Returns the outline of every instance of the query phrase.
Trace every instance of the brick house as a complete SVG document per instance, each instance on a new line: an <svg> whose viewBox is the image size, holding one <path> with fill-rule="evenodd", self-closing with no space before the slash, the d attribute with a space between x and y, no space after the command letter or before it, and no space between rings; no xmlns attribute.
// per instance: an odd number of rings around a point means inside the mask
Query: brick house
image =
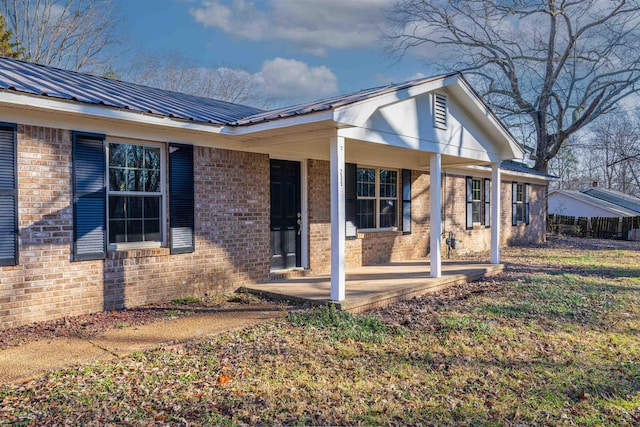
<svg viewBox="0 0 640 427"><path fill-rule="evenodd" d="M432 278L440 276L443 239L452 231L460 241L459 253L491 249L491 262L500 263L500 245L544 240L547 178L509 160L523 157L521 148L458 73L396 84L272 111L190 96L0 57L0 329L67 316L140 305L181 297L234 289L243 284L268 280L271 274L298 268L315 273L332 272L331 298L343 300L345 269L430 255Z"/></svg>

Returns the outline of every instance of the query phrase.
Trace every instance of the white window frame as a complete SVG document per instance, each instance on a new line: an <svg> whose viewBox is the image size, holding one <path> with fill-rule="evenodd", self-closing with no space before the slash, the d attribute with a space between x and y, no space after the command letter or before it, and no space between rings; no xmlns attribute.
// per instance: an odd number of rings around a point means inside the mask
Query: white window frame
<svg viewBox="0 0 640 427"><path fill-rule="evenodd" d="M526 215L525 208L525 195L526 187L524 183L518 182L516 184L516 203L515 201L516 207L516 221L518 224L522 224L526 222L525 213ZM521 200L518 200L518 191L521 195ZM518 213L522 217L518 220Z"/></svg>
<svg viewBox="0 0 640 427"><path fill-rule="evenodd" d="M167 144L162 142L106 137L106 144L106 212L107 250L118 250L141 249L166 247L167 243ZM134 242L112 243L109 240L110 233L109 230L110 219L109 214L109 203L110 195L135 196L141 196L158 195L161 197L160 206L160 226L161 240L152 242ZM160 193L120 191L110 191L109 144L119 144L143 146L160 148Z"/></svg>
<svg viewBox="0 0 640 427"><path fill-rule="evenodd" d="M401 188L400 185L401 171L397 169L391 168L362 165L356 165L356 176L358 169L375 169L375 197L363 197L356 195L357 200L374 200L375 220L375 228L358 228L358 232L365 232L363 233L382 231L397 231L399 226L380 228L380 208L382 200L391 200L395 201L396 221L397 225L400 221L399 215L400 195ZM380 179L380 170L392 171L396 173L396 198L382 197L380 195L380 190L381 186Z"/></svg>
<svg viewBox="0 0 640 427"><path fill-rule="evenodd" d="M482 178L478 178L472 177L472 186L471 190L472 196L472 219L473 217L473 209L476 203L478 204L479 212L479 221L472 221L472 225L484 225L484 216L483 207L484 199L483 201L484 185L484 181ZM477 200L473 198L474 184L477 181L480 185L478 190L481 197Z"/></svg>
<svg viewBox="0 0 640 427"><path fill-rule="evenodd" d="M516 192L511 194L515 201L512 201L513 205L512 212L512 225L518 225L522 224L529 225L531 213L530 212L530 184L527 183L512 181L512 189ZM518 201L517 196L519 187L521 190L522 200ZM517 219L519 213L521 215L521 219Z"/></svg>

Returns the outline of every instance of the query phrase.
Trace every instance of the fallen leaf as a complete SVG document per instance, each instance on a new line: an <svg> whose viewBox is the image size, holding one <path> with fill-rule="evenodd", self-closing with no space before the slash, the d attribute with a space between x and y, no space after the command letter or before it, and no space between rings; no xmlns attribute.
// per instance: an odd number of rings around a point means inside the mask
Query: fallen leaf
<svg viewBox="0 0 640 427"><path fill-rule="evenodd" d="M225 375L219 375L217 379L218 384L223 385L221 384L225 384L231 381L232 381L233 378Z"/></svg>

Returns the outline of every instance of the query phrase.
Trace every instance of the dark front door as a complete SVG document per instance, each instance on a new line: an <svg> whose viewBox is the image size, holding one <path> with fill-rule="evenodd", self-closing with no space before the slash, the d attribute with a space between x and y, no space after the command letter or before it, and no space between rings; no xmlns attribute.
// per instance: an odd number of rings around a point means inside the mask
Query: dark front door
<svg viewBox="0 0 640 427"><path fill-rule="evenodd" d="M271 270L278 270L297 267L301 267L301 207L300 184L300 163L291 161L270 160L271 217Z"/></svg>

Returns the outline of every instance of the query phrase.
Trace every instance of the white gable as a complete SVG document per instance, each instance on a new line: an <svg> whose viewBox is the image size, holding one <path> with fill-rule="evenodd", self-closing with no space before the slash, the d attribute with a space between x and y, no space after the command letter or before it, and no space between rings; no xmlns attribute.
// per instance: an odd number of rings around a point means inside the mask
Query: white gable
<svg viewBox="0 0 640 427"><path fill-rule="evenodd" d="M522 151L512 137L501 126L481 102L477 101L460 80L454 80L449 85L435 84L425 85L424 90L416 94L406 91L388 94L382 97L336 109L335 120L348 126L339 133L348 138L363 140L381 144L443 154L483 162L495 162L522 157ZM436 121L436 95L444 96L446 103L446 127L442 125L442 117Z"/></svg>

